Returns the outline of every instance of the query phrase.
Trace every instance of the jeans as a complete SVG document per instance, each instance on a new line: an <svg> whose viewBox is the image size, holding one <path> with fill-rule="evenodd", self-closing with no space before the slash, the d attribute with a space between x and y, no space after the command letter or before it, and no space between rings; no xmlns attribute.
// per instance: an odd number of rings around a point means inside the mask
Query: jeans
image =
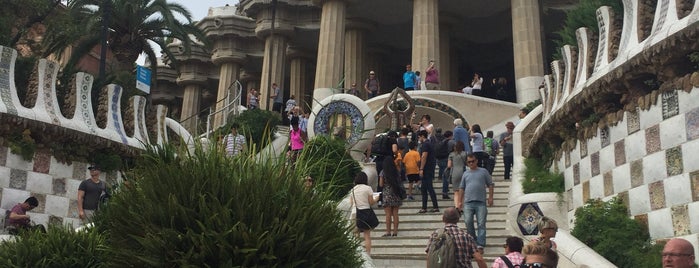
<svg viewBox="0 0 699 268"><path fill-rule="evenodd" d="M421 179L422 183L421 183L422 205L422 209L427 209L427 198L428 198L427 194L429 193L431 200L432 198L433 208L439 208L438 203L435 192L433 187L434 173L435 168L432 164L431 168L427 165L423 171L424 176Z"/></svg>
<svg viewBox="0 0 699 268"><path fill-rule="evenodd" d="M503 156L504 170L504 178L505 180L509 180L510 178L511 169L513 165L513 156Z"/></svg>
<svg viewBox="0 0 699 268"><path fill-rule="evenodd" d="M476 244L480 247L485 247L486 243L486 227L487 209L486 202L474 201L464 203L463 209L465 224L468 232L472 237L476 239ZM474 225L473 218L474 214L476 217L478 231L477 236L474 229Z"/></svg>
<svg viewBox="0 0 699 268"><path fill-rule="evenodd" d="M443 180L442 181L442 194L448 194L449 192L449 180L444 180L443 177L444 172L447 166L448 158L445 159L439 159L437 160L438 172L438 177Z"/></svg>

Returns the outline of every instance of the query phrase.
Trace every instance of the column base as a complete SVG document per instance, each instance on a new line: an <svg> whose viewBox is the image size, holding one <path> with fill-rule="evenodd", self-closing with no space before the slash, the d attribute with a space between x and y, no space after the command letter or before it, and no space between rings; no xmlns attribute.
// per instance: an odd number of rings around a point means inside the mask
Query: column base
<svg viewBox="0 0 699 268"><path fill-rule="evenodd" d="M538 89L541 84L543 80L543 76L531 76L518 79L515 81L516 91L517 103L525 105L534 100L541 99L541 97Z"/></svg>

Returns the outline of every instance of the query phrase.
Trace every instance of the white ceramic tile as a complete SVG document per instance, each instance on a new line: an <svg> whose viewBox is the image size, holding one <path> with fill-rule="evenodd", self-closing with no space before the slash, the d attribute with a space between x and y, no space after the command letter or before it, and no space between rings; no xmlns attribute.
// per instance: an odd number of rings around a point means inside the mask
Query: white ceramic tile
<svg viewBox="0 0 699 268"><path fill-rule="evenodd" d="M629 190L631 187L630 169L630 165L627 163L612 170L612 174L613 178L614 192L617 193L623 192Z"/></svg>
<svg viewBox="0 0 699 268"><path fill-rule="evenodd" d="M0 188L5 188L9 187L10 183L10 177L11 169L3 166L0 166Z"/></svg>
<svg viewBox="0 0 699 268"><path fill-rule="evenodd" d="M599 151L599 162L600 174L604 174L606 172L615 168L616 162L615 164L614 145L612 142L610 145L604 148Z"/></svg>
<svg viewBox="0 0 699 268"><path fill-rule="evenodd" d="M602 174L594 177L593 176L590 180L590 198L595 199L604 197L604 187L603 178Z"/></svg>
<svg viewBox="0 0 699 268"><path fill-rule="evenodd" d="M646 155L645 142L646 144L645 137L645 132L642 130L632 134L625 139L625 148L626 162L628 163L641 158Z"/></svg>
<svg viewBox="0 0 699 268"><path fill-rule="evenodd" d="M682 146L683 170L686 173L690 173L694 171L699 170L699 138L685 143Z"/></svg>
<svg viewBox="0 0 699 268"><path fill-rule="evenodd" d="M26 190L27 190L33 193L48 194L52 194L52 183L53 177L47 174L40 173L31 171L27 171L27 177Z"/></svg>
<svg viewBox="0 0 699 268"><path fill-rule="evenodd" d="M71 179L66 179L66 192L65 196L71 199L77 199L77 194L79 185L82 181L83 180Z"/></svg>
<svg viewBox="0 0 699 268"><path fill-rule="evenodd" d="M45 228L48 224L49 216L48 214L41 213L37 213L27 212L27 216L28 214L30 217L31 222L34 224L40 224L45 226Z"/></svg>
<svg viewBox="0 0 699 268"><path fill-rule="evenodd" d="M64 177L68 178L72 177L73 173L73 166L58 162L52 155L51 159L51 163L50 167L49 174L54 176L55 177Z"/></svg>
<svg viewBox="0 0 699 268"><path fill-rule="evenodd" d="M661 238L674 237L674 233L673 226L671 222L672 217L670 208L666 208L653 211L648 213L648 228L652 239L657 239Z"/></svg>
<svg viewBox="0 0 699 268"><path fill-rule="evenodd" d="M648 213L650 210L650 206L649 193L647 185L642 185L640 186L629 190L629 209L632 216Z"/></svg>
<svg viewBox="0 0 699 268"><path fill-rule="evenodd" d="M580 170L580 183L584 182L589 180L591 176L591 167L590 156L591 152L588 152L588 156L583 159L579 162Z"/></svg>
<svg viewBox="0 0 699 268"><path fill-rule="evenodd" d="M641 110L639 115L640 123L640 132L644 132L644 130L655 125L659 123L663 120L662 115L662 107L660 97L658 97L654 106L653 104L650 109L646 111Z"/></svg>
<svg viewBox="0 0 699 268"><path fill-rule="evenodd" d="M570 153L571 166L572 166L577 163L580 162L580 141L576 142L576 147Z"/></svg>
<svg viewBox="0 0 699 268"><path fill-rule="evenodd" d="M627 137L627 133L628 129L627 127L626 114L628 113L624 113L624 118L623 120L618 122L616 126L612 126L609 128L610 142L611 140L610 145L613 145L614 143Z"/></svg>
<svg viewBox="0 0 699 268"><path fill-rule="evenodd" d="M27 191L10 188L3 188L2 201L0 201L0 208L4 209L9 210L14 206L19 203L24 202L31 194Z"/></svg>
<svg viewBox="0 0 699 268"><path fill-rule="evenodd" d="M661 149L665 150L666 149L671 148L683 143L687 140L686 135L686 130L685 115L681 113L680 115L674 116L660 123L659 128L661 145Z"/></svg>
<svg viewBox="0 0 699 268"><path fill-rule="evenodd" d="M6 167L18 169L23 170L33 170L33 161L25 161L21 156L8 152L6 164ZM8 151L10 151L9 148Z"/></svg>
<svg viewBox="0 0 699 268"><path fill-rule="evenodd" d="M588 156L593 153L599 151L601 148L601 141L600 137L601 137L599 133L600 131L601 130L597 129L597 135L588 140L587 145L588 143Z"/></svg>
<svg viewBox="0 0 699 268"><path fill-rule="evenodd" d="M574 186L573 167L572 165L571 167L564 170L564 176L565 190L569 190L570 189Z"/></svg>
<svg viewBox="0 0 699 268"><path fill-rule="evenodd" d="M699 202L693 202L688 204L688 211L690 222L690 229L692 233L699 233Z"/></svg>
<svg viewBox="0 0 699 268"><path fill-rule="evenodd" d="M692 90L692 91L688 93L684 91L678 91L678 100L679 110L680 114L684 114L699 106L699 102L696 100L699 99L699 91L695 90Z"/></svg>
<svg viewBox="0 0 699 268"><path fill-rule="evenodd" d="M665 194L666 203L666 207L671 207L676 205L688 203L692 201L692 190L688 173L685 173L665 179L663 183Z"/></svg>
<svg viewBox="0 0 699 268"><path fill-rule="evenodd" d="M48 214L60 217L67 217L70 203L70 199L65 197L61 197L52 195L47 195L46 197L45 212Z"/></svg>
<svg viewBox="0 0 699 268"><path fill-rule="evenodd" d="M580 184L572 188L572 194L573 206L574 208L578 208L584 205L584 201L582 197L582 184Z"/></svg>
<svg viewBox="0 0 699 268"><path fill-rule="evenodd" d="M643 169L644 183L650 183L661 180L667 177L666 161L665 156L665 151L660 151L647 156L643 160Z"/></svg>

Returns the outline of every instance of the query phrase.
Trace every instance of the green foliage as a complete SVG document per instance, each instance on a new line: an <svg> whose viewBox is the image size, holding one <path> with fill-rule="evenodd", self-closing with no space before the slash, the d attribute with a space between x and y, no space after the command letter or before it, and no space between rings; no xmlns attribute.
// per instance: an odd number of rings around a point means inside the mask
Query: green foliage
<svg viewBox="0 0 699 268"><path fill-rule="evenodd" d="M560 39L553 40L557 47L562 47L565 45L577 46L577 38L575 32L579 27L586 27L594 33L598 33L598 27L596 11L599 8L603 6L610 6L618 16L623 16L623 5L621 0L581 0L577 6L566 13L566 18L562 29L556 32ZM560 50L556 50L553 55L554 59L561 59Z"/></svg>
<svg viewBox="0 0 699 268"><path fill-rule="evenodd" d="M687 56L692 64L693 62L694 71L695 71L699 70L699 51L695 52L693 52L687 55Z"/></svg>
<svg viewBox="0 0 699 268"><path fill-rule="evenodd" d="M525 109L527 113L529 113L534 109L540 105L541 105L542 102L541 99L537 99L537 100L532 101L527 104L524 108Z"/></svg>
<svg viewBox="0 0 699 268"><path fill-rule="evenodd" d="M32 56L30 57L26 57L18 56L15 63L15 84L17 91L17 95L21 103L25 101L28 90L30 77L36 66L38 59Z"/></svg>
<svg viewBox="0 0 699 268"><path fill-rule="evenodd" d="M122 157L110 151L104 150L98 151L93 153L92 162L98 165L103 171L107 172L119 170L123 169L123 164Z"/></svg>
<svg viewBox="0 0 699 268"><path fill-rule="evenodd" d="M96 216L96 226L109 237L109 264L113 267L357 267L362 263L357 250L358 240L352 237L346 221L322 189L313 194L302 185L302 179L291 174L281 158L264 162L242 157L229 158L215 145L205 150L200 147L190 154L167 147L157 151L152 148L141 156L129 176L130 184L113 195L108 206Z"/></svg>
<svg viewBox="0 0 699 268"><path fill-rule="evenodd" d="M359 164L350 156L349 151L345 148L346 142L341 139L331 138L330 136L320 135L314 138L305 144L302 152L296 163L297 168L306 174L297 174L300 176L308 175L314 178L316 186L323 185L329 190L331 195L334 200L339 200L345 196L353 186L354 175L361 171Z"/></svg>
<svg viewBox="0 0 699 268"><path fill-rule="evenodd" d="M32 160L37 147L35 140L31 137L31 132L29 129L25 129L20 133L18 133L11 136L9 140L9 145L10 151L14 154L20 155L24 160L28 161Z"/></svg>
<svg viewBox="0 0 699 268"><path fill-rule="evenodd" d="M232 120L239 125L238 132L244 135L249 140L251 139L254 144L256 144L257 148L263 148L269 144L269 142L273 140L273 135L277 126L281 123L278 113L260 109L246 110ZM228 134L230 130L230 125L227 125L220 129L222 135ZM253 148L249 143L248 148Z"/></svg>
<svg viewBox="0 0 699 268"><path fill-rule="evenodd" d="M89 229L77 232L62 226L49 226L47 233L35 231L22 233L13 240L0 243L0 267L12 268L27 267L102 267L105 251L104 252L105 241L104 237L99 233L93 229Z"/></svg>
<svg viewBox="0 0 699 268"><path fill-rule="evenodd" d="M614 198L606 202L596 199L587 201L585 206L576 210L575 215L575 226L571 234L613 263L619 267L657 267L661 262L661 255L662 245L652 245L648 231L643 224L629 217L627 213L627 208L620 198Z"/></svg>
<svg viewBox="0 0 699 268"><path fill-rule="evenodd" d="M583 119L580 124L584 127L589 127L593 125L594 123L598 122L601 118L602 117L598 114L593 112L594 113L590 113L587 118Z"/></svg>
<svg viewBox="0 0 699 268"><path fill-rule="evenodd" d="M553 192L562 193L564 190L564 176L560 173L552 173L546 166L546 162L540 159L532 158L528 158L524 160L525 168L524 174L525 178L522 183L524 193Z"/></svg>

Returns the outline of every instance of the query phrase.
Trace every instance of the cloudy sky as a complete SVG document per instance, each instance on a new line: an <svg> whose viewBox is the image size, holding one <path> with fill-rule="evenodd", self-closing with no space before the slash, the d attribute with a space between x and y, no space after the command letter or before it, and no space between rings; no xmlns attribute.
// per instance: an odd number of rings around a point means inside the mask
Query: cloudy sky
<svg viewBox="0 0 699 268"><path fill-rule="evenodd" d="M200 20L208 14L209 7L219 7L224 6L228 4L232 6L238 3L238 0L170 0L167 2L173 2L181 4L188 8L192 14L193 20L197 21Z"/></svg>

